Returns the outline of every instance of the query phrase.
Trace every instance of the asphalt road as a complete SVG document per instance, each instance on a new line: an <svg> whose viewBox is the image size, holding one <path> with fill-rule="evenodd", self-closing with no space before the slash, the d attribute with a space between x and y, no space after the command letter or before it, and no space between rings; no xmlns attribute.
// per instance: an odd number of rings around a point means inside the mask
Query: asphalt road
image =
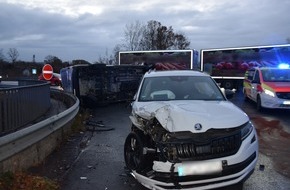
<svg viewBox="0 0 290 190"><path fill-rule="evenodd" d="M250 189L248 190L257 189L265 189L269 190L274 189L279 189L290 190L290 150L289 146L290 142L290 110L273 110L265 109L262 113L257 111L255 102L249 101L245 101L242 91L238 91L234 97L231 101L247 113L254 125L257 131L259 139L259 158L258 162L256 166L256 170L252 176L246 181L244 185L244 189Z"/></svg>
<svg viewBox="0 0 290 190"><path fill-rule="evenodd" d="M61 166L62 170L61 177L62 184L61 189L66 190L116 190L126 190L130 189L135 190L145 190L145 188L129 175L125 167L123 156L123 145L126 137L130 130L130 121L128 117L131 110L127 103L120 103L96 108L93 113L94 121L104 123L103 129L108 129L108 131L100 131L100 128L89 127L88 131L82 135L86 141L86 145L82 144L80 154L73 154L70 159L75 156L74 161L67 166ZM244 190L284 189L286 190L290 189L289 163L290 153L288 135L285 131L290 131L290 125L289 111L267 111L261 114L255 110L255 104L252 102L244 102L242 95L239 91L232 100L237 105L249 115L255 125L259 135L259 140L260 150L259 159L254 174L244 183ZM63 158L60 153L67 151L64 146L58 152L58 156ZM79 140L73 140L70 143L78 144Z"/></svg>
<svg viewBox="0 0 290 190"><path fill-rule="evenodd" d="M69 190L76 189L81 190L100 189L104 190L109 189L116 189L120 190L131 189L140 189L144 188L131 177L127 175L127 172L124 167L125 165L123 157L123 146L126 137L130 130L130 121L129 119L130 109L127 104L114 104L109 106L97 108L94 113L95 121L101 121L108 128L114 127L114 130L101 132L92 130L87 132L87 136L91 136L88 144L79 157L75 164L71 169L65 179L62 188L64 190Z"/></svg>

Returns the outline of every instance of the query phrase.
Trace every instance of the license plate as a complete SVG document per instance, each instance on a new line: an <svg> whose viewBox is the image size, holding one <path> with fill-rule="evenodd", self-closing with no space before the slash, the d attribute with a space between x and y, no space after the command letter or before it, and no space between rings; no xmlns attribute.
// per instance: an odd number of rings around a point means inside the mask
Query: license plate
<svg viewBox="0 0 290 190"><path fill-rule="evenodd" d="M178 176L199 175L206 175L220 173L222 170L222 162L220 161L205 161L207 162L182 163L182 165L178 166Z"/></svg>

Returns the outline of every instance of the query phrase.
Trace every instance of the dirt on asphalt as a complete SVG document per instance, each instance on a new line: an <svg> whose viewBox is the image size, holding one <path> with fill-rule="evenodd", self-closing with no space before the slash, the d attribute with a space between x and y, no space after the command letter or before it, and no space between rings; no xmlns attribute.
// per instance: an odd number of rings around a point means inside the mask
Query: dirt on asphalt
<svg viewBox="0 0 290 190"><path fill-rule="evenodd" d="M287 132L285 130L282 123L278 120L269 120L266 118L258 116L255 116L251 118L251 119L254 124L257 131L259 143L259 151L264 154L268 156L273 161L275 170L279 173L289 178L290 178L290 159L289 161L290 155L290 134Z"/></svg>

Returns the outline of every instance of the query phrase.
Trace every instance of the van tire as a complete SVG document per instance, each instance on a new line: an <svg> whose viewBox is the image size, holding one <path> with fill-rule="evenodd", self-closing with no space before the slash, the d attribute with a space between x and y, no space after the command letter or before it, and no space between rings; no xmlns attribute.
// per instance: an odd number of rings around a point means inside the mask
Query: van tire
<svg viewBox="0 0 290 190"><path fill-rule="evenodd" d="M257 101L256 105L257 103L256 107L257 111L261 112L265 109L262 107L261 99L259 95L257 97Z"/></svg>

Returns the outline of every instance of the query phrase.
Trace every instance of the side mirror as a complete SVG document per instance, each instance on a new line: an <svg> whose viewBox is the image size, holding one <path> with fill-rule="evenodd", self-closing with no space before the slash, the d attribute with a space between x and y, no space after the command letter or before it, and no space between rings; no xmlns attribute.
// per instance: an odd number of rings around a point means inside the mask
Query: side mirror
<svg viewBox="0 0 290 190"><path fill-rule="evenodd" d="M134 98L130 101L130 105L132 108L133 104L137 98L137 92L133 97Z"/></svg>

